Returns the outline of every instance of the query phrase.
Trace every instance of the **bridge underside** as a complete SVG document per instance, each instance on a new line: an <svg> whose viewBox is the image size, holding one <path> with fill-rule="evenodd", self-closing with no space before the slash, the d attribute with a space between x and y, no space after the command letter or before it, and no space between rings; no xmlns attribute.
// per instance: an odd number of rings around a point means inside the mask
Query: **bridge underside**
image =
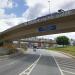
<svg viewBox="0 0 75 75"><path fill-rule="evenodd" d="M11 40L23 38L27 38L35 36L38 36L52 34L61 33L70 32L74 32L75 30L75 15L71 16L69 16L55 19L46 21L44 22L38 23L34 23L36 24L25 26L17 29L11 30L13 31L8 32L1 36L2 39L7 40ZM55 25L56 27L56 29L52 30L44 31L42 32L43 31L39 31L37 30L41 27L47 28L46 27L50 25Z"/></svg>

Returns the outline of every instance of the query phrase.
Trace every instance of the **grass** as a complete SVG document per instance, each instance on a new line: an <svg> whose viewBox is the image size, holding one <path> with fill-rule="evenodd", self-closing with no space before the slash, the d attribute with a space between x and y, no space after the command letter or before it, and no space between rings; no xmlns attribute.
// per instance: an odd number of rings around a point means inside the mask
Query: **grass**
<svg viewBox="0 0 75 75"><path fill-rule="evenodd" d="M75 56L75 46L67 46L63 47L59 47L53 48L49 48L49 50L52 50L64 52L72 55Z"/></svg>

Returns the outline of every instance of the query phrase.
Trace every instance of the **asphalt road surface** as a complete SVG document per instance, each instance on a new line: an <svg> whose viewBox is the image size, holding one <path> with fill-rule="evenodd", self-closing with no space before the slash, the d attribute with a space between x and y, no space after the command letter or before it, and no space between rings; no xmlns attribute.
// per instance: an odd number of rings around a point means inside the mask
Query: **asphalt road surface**
<svg viewBox="0 0 75 75"><path fill-rule="evenodd" d="M19 73L25 69L35 61L39 56L40 55L34 55L30 54L32 55L28 54L26 55L22 55L14 58L10 58L6 60L2 61L0 61L0 75L19 75Z"/></svg>
<svg viewBox="0 0 75 75"><path fill-rule="evenodd" d="M67 70L63 68L63 66L62 62L65 62L64 59L60 59L63 57L64 58L62 54L58 54L53 52L51 52L44 50L40 49L35 52L32 52L34 51L30 49L26 54L17 56L12 58L10 58L0 61L0 75L75 75L75 74L73 74L75 69L71 71L71 68L70 71L71 72L73 73L66 72ZM67 59L69 61L73 61L68 59ZM59 55L60 58L58 58Z"/></svg>

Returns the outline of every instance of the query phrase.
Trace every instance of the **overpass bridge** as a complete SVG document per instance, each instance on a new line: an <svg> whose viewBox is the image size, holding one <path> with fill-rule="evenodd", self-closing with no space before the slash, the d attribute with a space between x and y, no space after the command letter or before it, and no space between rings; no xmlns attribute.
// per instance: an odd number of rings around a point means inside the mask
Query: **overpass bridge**
<svg viewBox="0 0 75 75"><path fill-rule="evenodd" d="M17 47L21 48L20 47L22 48L26 46L25 45L28 47L34 48L32 47L35 46L38 48L45 48L50 47L56 45L56 41L51 39L42 39L33 37L31 38L21 39L13 42L16 47L19 48Z"/></svg>
<svg viewBox="0 0 75 75"><path fill-rule="evenodd" d="M27 38L31 37L44 35L53 34L59 33L70 32L74 32L75 30L75 9L70 10L59 13L58 12L56 13L51 14L41 17L37 18L33 20L20 24L19 25L9 29L1 33L0 34L0 39L5 40L3 41L17 40L15 39Z"/></svg>

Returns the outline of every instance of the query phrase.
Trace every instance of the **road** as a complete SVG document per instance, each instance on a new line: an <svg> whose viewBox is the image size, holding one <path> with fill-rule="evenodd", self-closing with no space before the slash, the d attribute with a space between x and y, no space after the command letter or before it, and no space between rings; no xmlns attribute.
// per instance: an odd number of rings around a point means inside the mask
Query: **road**
<svg viewBox="0 0 75 75"><path fill-rule="evenodd" d="M68 62L69 64L68 66L67 64L67 67L71 64L70 63L70 61L72 65L75 64L73 59L67 56L57 52L48 51L43 49L39 49L35 52L34 53L32 49L29 49L26 54L17 56L12 58L5 59L1 61L0 62L0 75L75 75L74 71L75 73L75 69L74 65L73 67L71 66L73 69L64 67L62 66L66 63L64 62ZM67 59L66 61L64 60ZM69 71L71 72L68 72Z"/></svg>

